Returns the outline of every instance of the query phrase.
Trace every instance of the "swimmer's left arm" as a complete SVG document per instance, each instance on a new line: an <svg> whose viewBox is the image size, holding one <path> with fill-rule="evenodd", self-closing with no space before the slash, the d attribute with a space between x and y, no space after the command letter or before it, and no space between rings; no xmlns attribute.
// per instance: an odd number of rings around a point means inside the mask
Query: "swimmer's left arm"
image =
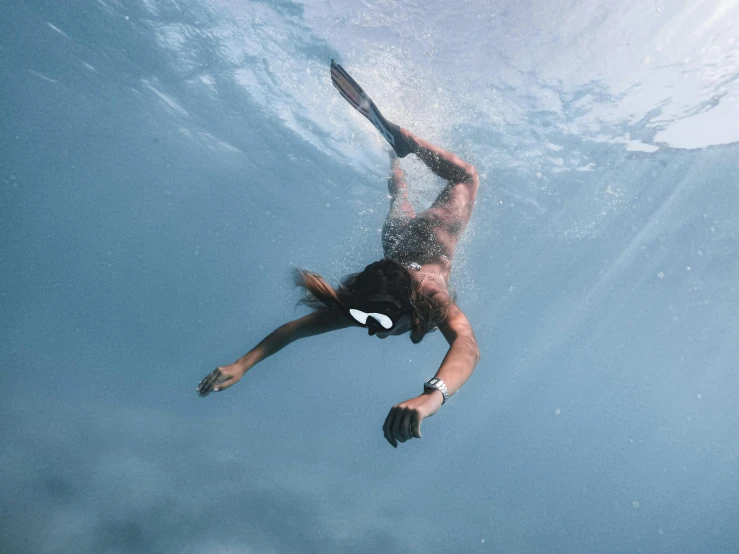
<svg viewBox="0 0 739 554"><path fill-rule="evenodd" d="M464 313L456 304L450 302L445 320L438 326L450 346L448 352L435 376L444 381L450 396L457 392L469 378L480 358L480 351L472 328ZM442 393L435 389L427 389L420 395L394 406L386 418L383 429L386 440L394 447L412 438L421 438L420 428L422 420L436 413L442 405L443 399Z"/></svg>
<svg viewBox="0 0 739 554"><path fill-rule="evenodd" d="M480 358L480 351L471 325L462 310L455 304L451 303L448 310L446 319L438 326L450 347L435 377L443 380L447 387L450 396L457 392L470 377Z"/></svg>

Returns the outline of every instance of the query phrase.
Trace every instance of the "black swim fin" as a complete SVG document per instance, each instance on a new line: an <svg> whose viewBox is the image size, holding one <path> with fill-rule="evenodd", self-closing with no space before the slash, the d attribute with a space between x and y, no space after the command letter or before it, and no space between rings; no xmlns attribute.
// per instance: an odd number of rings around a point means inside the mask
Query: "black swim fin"
<svg viewBox="0 0 739 554"><path fill-rule="evenodd" d="M333 85L337 88L342 96L360 113L370 121L393 148L398 157L404 157L411 153L411 148L407 141L401 136L399 126L388 121L381 113L375 104L356 81L349 75L343 67L332 60L331 65L331 77Z"/></svg>

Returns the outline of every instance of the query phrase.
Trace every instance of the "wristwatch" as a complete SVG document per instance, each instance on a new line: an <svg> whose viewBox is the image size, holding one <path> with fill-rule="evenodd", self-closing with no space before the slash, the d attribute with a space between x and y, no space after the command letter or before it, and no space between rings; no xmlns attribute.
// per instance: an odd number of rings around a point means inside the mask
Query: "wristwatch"
<svg viewBox="0 0 739 554"><path fill-rule="evenodd" d="M443 380L435 377L434 377L427 380L424 384L424 389L435 389L440 391L443 396L443 400L442 405L448 400L450 396L446 385Z"/></svg>

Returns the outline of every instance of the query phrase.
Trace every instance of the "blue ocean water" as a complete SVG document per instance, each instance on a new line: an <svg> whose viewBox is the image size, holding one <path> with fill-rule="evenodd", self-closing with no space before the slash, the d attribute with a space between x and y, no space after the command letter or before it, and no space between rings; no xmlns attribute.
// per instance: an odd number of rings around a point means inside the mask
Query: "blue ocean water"
<svg viewBox="0 0 739 554"><path fill-rule="evenodd" d="M197 0L31 0L4 4L0 24L0 345L1 426L0 551L9 553L496 552L502 553L739 552L739 371L739 266L737 169L739 157L739 9L735 2L474 2L317 2ZM301 341L265 361L229 392L198 399L194 387L211 368L235 360L275 327L306 312L291 282L291 268L305 267L335 279L381 257L379 233L387 208L388 150L372 127L349 107L331 86L327 65L332 57L348 68L390 118L475 163L482 177L478 203L453 271L458 300L476 331L483 357L469 383L423 427L424 437L392 450L381 433L389 407L416 394L441 363L447 345L437 332L415 346L406 336L380 341L352 329ZM417 206L428 205L443 185L410 157L403 161Z"/></svg>

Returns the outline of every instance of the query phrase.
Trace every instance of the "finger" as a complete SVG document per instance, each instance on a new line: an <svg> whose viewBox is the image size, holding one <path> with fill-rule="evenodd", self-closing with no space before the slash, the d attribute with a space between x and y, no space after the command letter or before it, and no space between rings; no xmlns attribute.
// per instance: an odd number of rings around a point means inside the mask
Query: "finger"
<svg viewBox="0 0 739 554"><path fill-rule="evenodd" d="M201 397L205 397L210 393L217 382L218 378L220 375L220 369L216 368L201 381L198 386L197 390Z"/></svg>
<svg viewBox="0 0 739 554"><path fill-rule="evenodd" d="M217 381L213 389L213 392L220 392L229 388L235 384L237 380L230 376L224 376Z"/></svg>
<svg viewBox="0 0 739 554"><path fill-rule="evenodd" d="M199 387L204 384L210 379L212 379L214 375L216 375L220 368L216 368L200 381L198 385Z"/></svg>
<svg viewBox="0 0 739 554"><path fill-rule="evenodd" d="M414 412L412 418L411 422L410 427L411 436L418 439L422 438L420 428L422 419L420 415L416 412Z"/></svg>
<svg viewBox="0 0 739 554"><path fill-rule="evenodd" d="M212 392L213 385L212 380L208 380L201 383L198 388L198 393L201 397L205 397L206 396Z"/></svg>
<svg viewBox="0 0 739 554"><path fill-rule="evenodd" d="M398 445L397 442L392 435L391 430L395 412L395 408L392 408L388 414L384 423L383 427L383 431L385 439L396 449Z"/></svg>
<svg viewBox="0 0 739 554"><path fill-rule="evenodd" d="M212 373L203 378L198 385L197 389L196 389L200 396L206 396L210 391L210 387L213 380L213 375Z"/></svg>
<svg viewBox="0 0 739 554"><path fill-rule="evenodd" d="M220 375L220 370L221 369L217 368L212 372L201 382L200 389L201 395L204 396L212 392L213 387L217 384L217 381Z"/></svg>
<svg viewBox="0 0 739 554"><path fill-rule="evenodd" d="M395 448L397 448L397 442L393 436L391 431L395 414L395 408L392 408L388 414L384 423L383 428L384 436L387 441Z"/></svg>
<svg viewBox="0 0 739 554"><path fill-rule="evenodd" d="M411 438L412 410L405 409L399 423L398 428L399 435L396 436L400 442L405 442Z"/></svg>
<svg viewBox="0 0 739 554"><path fill-rule="evenodd" d="M396 413L391 426L391 433L394 438L399 442L405 442L407 439L407 433L409 424L407 421L405 424L405 431L402 430L403 421L406 415L406 410L400 408L396 408Z"/></svg>

